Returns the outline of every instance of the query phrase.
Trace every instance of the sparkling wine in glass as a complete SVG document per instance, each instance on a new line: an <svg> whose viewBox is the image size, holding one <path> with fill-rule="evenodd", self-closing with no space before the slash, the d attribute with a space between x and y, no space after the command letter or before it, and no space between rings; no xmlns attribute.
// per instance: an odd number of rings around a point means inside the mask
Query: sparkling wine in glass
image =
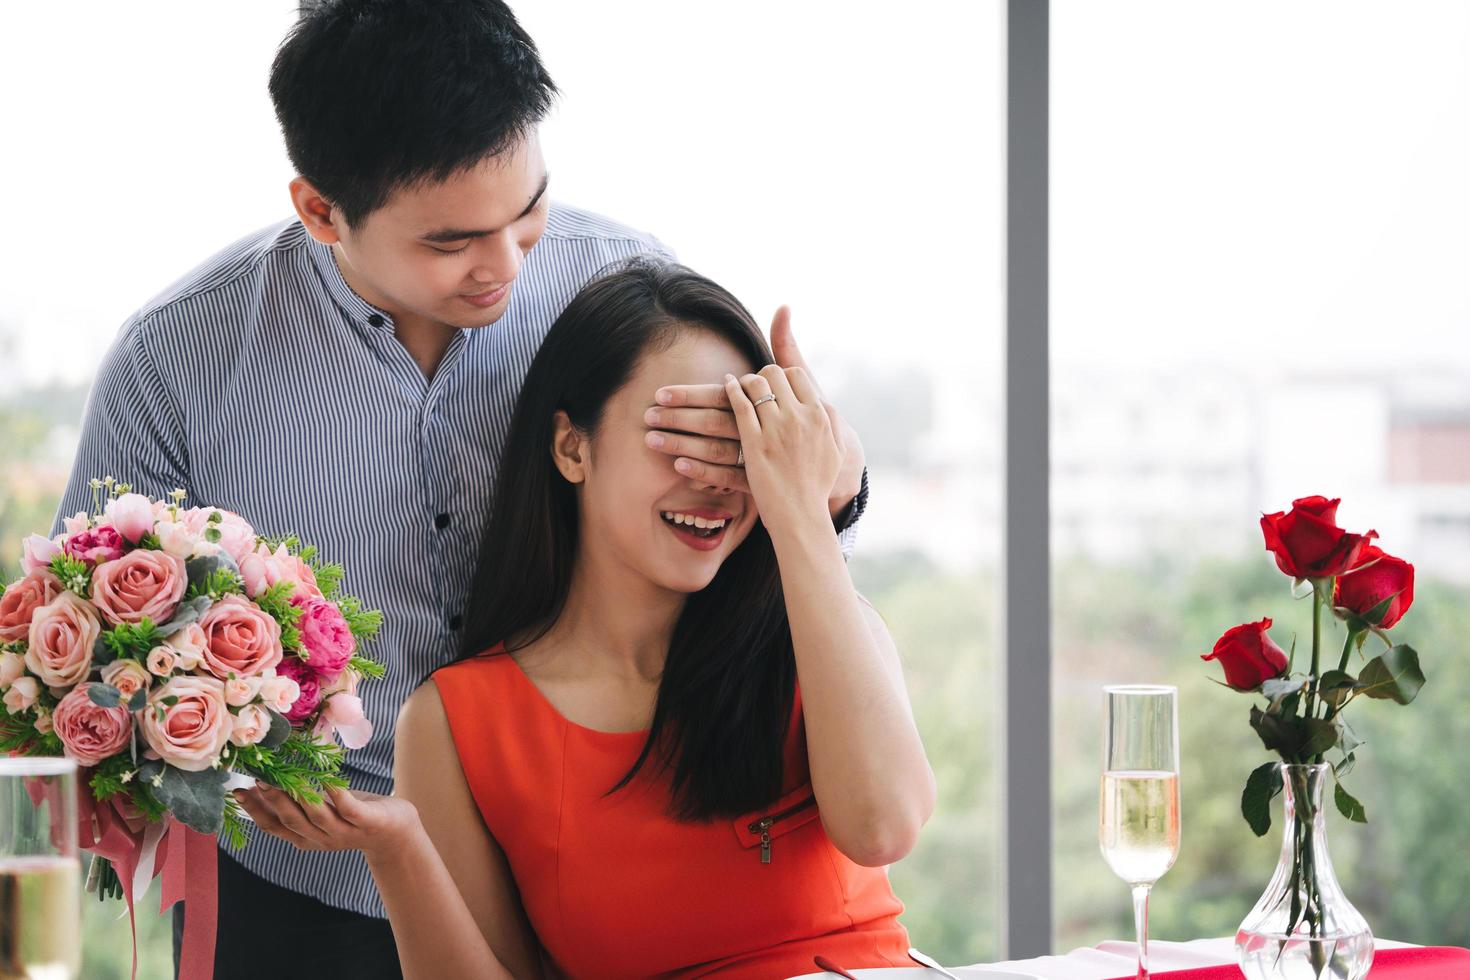
<svg viewBox="0 0 1470 980"><path fill-rule="evenodd" d="M56 758L0 758L0 980L76 980L81 970L81 877L77 846L76 765L70 759Z"/></svg>
<svg viewBox="0 0 1470 980"><path fill-rule="evenodd" d="M1099 839L1101 852L1109 867L1132 888L1138 945L1138 978L1148 979L1148 903L1151 886L1176 862L1180 844L1180 810L1177 720L1177 688L1165 686L1105 686L1106 706L1104 762L1099 809Z"/></svg>

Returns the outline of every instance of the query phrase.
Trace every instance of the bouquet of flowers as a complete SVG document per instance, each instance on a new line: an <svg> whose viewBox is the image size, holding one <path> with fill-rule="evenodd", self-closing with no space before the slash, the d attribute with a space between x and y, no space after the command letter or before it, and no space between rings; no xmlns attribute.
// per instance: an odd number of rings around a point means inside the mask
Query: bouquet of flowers
<svg viewBox="0 0 1470 980"><path fill-rule="evenodd" d="M1364 742L1349 724L1344 710L1364 699L1410 704L1426 682L1416 650L1388 636L1413 605L1414 566L1372 544L1377 532L1351 533L1335 523L1339 500L1315 496L1294 500L1291 511L1264 515L1260 521L1266 547L1280 570L1294 580L1293 595L1312 604L1310 664L1298 671L1295 643L1286 652L1270 638L1271 618L1230 628L1204 657L1223 666L1226 686L1257 698L1248 718L1264 747L1282 760L1263 764L1249 775L1241 800L1242 815L1258 837L1269 831L1271 801L1286 788L1288 826L1278 873L1237 937L1248 976L1282 976L1280 963L1299 937L1312 970L1318 971L1329 958L1357 957L1357 965L1333 976L1361 975L1372 956L1371 934L1341 892L1326 856L1321 798L1330 775L1335 806L1349 821L1367 822L1366 809L1343 785ZM1336 660L1324 660L1324 642L1333 642L1334 623L1342 624L1341 650ZM1275 936L1271 943L1249 940L1255 934ZM1381 648L1370 658L1364 649L1370 645Z"/></svg>
<svg viewBox="0 0 1470 980"><path fill-rule="evenodd" d="M94 511L65 519L65 532L52 539L34 534L23 543L22 576L0 596L0 750L33 755L64 755L77 761L95 804L84 807L83 845L100 845L103 828L116 825L123 832L122 863L154 869L153 853L173 821L201 835L218 835L243 846L247 819L228 790L258 778L299 798L318 803L325 788L347 786L340 773L343 749L362 747L372 734L357 692L360 679L382 677L384 667L357 652L381 625L381 615L341 592L342 566L324 563L294 537L264 539L239 515L211 507L183 507L184 491L157 502L111 479L93 481ZM100 894L133 895L110 867L93 864L93 882L101 876Z"/></svg>

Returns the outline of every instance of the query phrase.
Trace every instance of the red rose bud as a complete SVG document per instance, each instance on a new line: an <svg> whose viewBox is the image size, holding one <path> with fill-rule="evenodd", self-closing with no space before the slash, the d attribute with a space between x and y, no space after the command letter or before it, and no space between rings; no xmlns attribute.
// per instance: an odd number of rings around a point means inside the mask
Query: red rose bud
<svg viewBox="0 0 1470 980"><path fill-rule="evenodd" d="M1362 549L1354 567L1337 579L1333 604L1364 616L1392 597L1387 609L1375 624L1385 629L1393 627L1409 609L1413 601L1414 567L1402 559L1387 554L1377 547L1367 543Z"/></svg>
<svg viewBox="0 0 1470 980"><path fill-rule="evenodd" d="M1248 623L1230 629L1217 641L1212 652L1200 658L1205 661L1216 660L1223 666L1227 685L1237 690L1247 692L1257 690L1264 681L1284 675L1288 666L1288 657L1268 636L1267 631L1273 624L1269 617L1257 623Z"/></svg>
<svg viewBox="0 0 1470 980"><path fill-rule="evenodd" d="M1373 530L1363 535L1348 533L1336 525L1336 510L1341 500L1312 496L1294 500L1291 512L1262 515L1261 524L1267 550L1273 553L1282 572L1297 579L1321 579L1339 575L1354 565L1363 546L1378 534Z"/></svg>

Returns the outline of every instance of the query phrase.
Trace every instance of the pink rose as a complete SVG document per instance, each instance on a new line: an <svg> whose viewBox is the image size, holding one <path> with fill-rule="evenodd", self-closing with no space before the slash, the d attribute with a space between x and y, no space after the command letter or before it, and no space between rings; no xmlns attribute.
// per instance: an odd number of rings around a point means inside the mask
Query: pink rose
<svg viewBox="0 0 1470 980"><path fill-rule="evenodd" d="M40 535L32 534L23 541L22 566L25 575L32 575L48 569L53 558L63 553L57 540L48 539Z"/></svg>
<svg viewBox="0 0 1470 980"><path fill-rule="evenodd" d="M220 532L218 546L232 557L238 565L243 564L245 557L257 549L257 536L253 527L236 513L216 508L193 508L183 515L183 520L194 533L201 536L211 527ZM210 523L208 518L217 512L221 517L218 522Z"/></svg>
<svg viewBox="0 0 1470 980"><path fill-rule="evenodd" d="M266 545L262 544L253 551L245 555L239 562L241 575L244 580L247 594L254 598L283 580L295 584L294 596L308 595L321 596L314 572L308 564L289 552L283 544L272 553Z"/></svg>
<svg viewBox="0 0 1470 980"><path fill-rule="evenodd" d="M294 726L300 724L318 708L322 700L322 688L320 679L312 667L295 657L284 658L278 669L280 676L294 680L301 692L284 715Z"/></svg>
<svg viewBox="0 0 1470 980"><path fill-rule="evenodd" d="M371 740L373 729L372 723L365 717L361 700L356 696L345 694L337 694L326 701L318 726L319 734L329 735L332 727L340 737L344 746L349 749L360 749Z"/></svg>
<svg viewBox="0 0 1470 980"><path fill-rule="evenodd" d="M143 664L131 659L119 659L103 667L101 673L102 682L110 685L117 689L125 700L129 699L140 690L146 689L152 685L152 677Z"/></svg>
<svg viewBox="0 0 1470 980"><path fill-rule="evenodd" d="M216 763L229 738L232 722L225 703L222 683L214 678L187 675L174 677L154 689L149 698L149 705L141 714L144 738L153 751L167 763L185 771L203 771ZM164 703L169 697L178 699L171 706Z"/></svg>
<svg viewBox="0 0 1470 980"><path fill-rule="evenodd" d="M283 655L280 627L275 619L241 596L231 594L214 603L199 624L207 640L203 656L205 668L222 680L233 674L240 676L254 676L279 664Z"/></svg>
<svg viewBox="0 0 1470 980"><path fill-rule="evenodd" d="M193 672L202 664L204 653L207 647L208 639L201 626L196 622L168 635L165 642L176 653L178 669L188 672Z"/></svg>
<svg viewBox="0 0 1470 980"><path fill-rule="evenodd" d="M264 678L259 694L264 702L279 713L287 714L301 695L300 685L293 678L285 676L270 676Z"/></svg>
<svg viewBox="0 0 1470 980"><path fill-rule="evenodd" d="M157 524L156 531L161 549L165 552L186 561L200 553L200 546L206 542L184 524L165 519Z"/></svg>
<svg viewBox="0 0 1470 980"><path fill-rule="evenodd" d="M237 677L225 681L224 690L227 704L233 707L240 707L248 705L256 699L264 682L264 678L258 677Z"/></svg>
<svg viewBox="0 0 1470 980"><path fill-rule="evenodd" d="M293 602L304 611L298 625L304 652L302 658L328 683L336 679L346 667L356 650L356 641L338 607L326 599L315 597L299 597Z"/></svg>
<svg viewBox="0 0 1470 980"><path fill-rule="evenodd" d="M4 695L3 702L8 711L12 714L19 714L34 705L39 695L40 688L36 678L29 676L23 676L14 681Z"/></svg>
<svg viewBox="0 0 1470 980"><path fill-rule="evenodd" d="M242 747L259 743L270 733L271 717L269 710L262 705L246 705L234 716L230 739L235 745Z"/></svg>
<svg viewBox="0 0 1470 980"><path fill-rule="evenodd" d="M92 664L92 651L102 631L102 624L96 610L86 601L68 591L62 593L52 602L36 611L32 619L25 661L28 669L50 687L70 687L86 679Z"/></svg>
<svg viewBox="0 0 1470 980"><path fill-rule="evenodd" d="M168 677L178 665L178 659L176 654L168 645L164 644L153 648L147 656L146 661L147 670L158 677Z"/></svg>
<svg viewBox="0 0 1470 980"><path fill-rule="evenodd" d="M52 713L38 707L36 710L36 717L34 723L35 730L40 734L46 734L52 732L54 728Z"/></svg>
<svg viewBox="0 0 1470 980"><path fill-rule="evenodd" d="M108 501L104 511L104 517L128 542L135 545L146 535L153 531L154 521L152 503L147 497L136 493L127 493Z"/></svg>
<svg viewBox="0 0 1470 980"><path fill-rule="evenodd" d="M63 546L66 553L71 556L95 565L116 560L124 556L125 542L121 534L113 527L104 525L96 528L82 531L67 538Z"/></svg>
<svg viewBox="0 0 1470 980"><path fill-rule="evenodd" d="M9 586L0 597L0 642L14 642L26 639L29 634L30 623L35 610L50 603L65 587L51 572L43 571L33 573Z"/></svg>
<svg viewBox="0 0 1470 980"><path fill-rule="evenodd" d="M105 709L92 701L87 692L92 684L83 682L61 699L54 711L51 722L65 749L65 754L82 766L95 766L128 745L132 732L132 715L123 704Z"/></svg>
<svg viewBox="0 0 1470 980"><path fill-rule="evenodd" d="M345 693L356 697L361 676L356 670L344 670L337 679L323 688L323 698L329 698L338 693Z"/></svg>
<svg viewBox="0 0 1470 980"><path fill-rule="evenodd" d="M94 572L92 582L92 601L110 624L137 624L146 618L161 626L171 618L184 594L188 582L184 560L164 552L139 549L115 560L103 563Z"/></svg>
<svg viewBox="0 0 1470 980"><path fill-rule="evenodd" d="M8 688L25 673L25 662L22 655L9 651L0 653L0 690Z"/></svg>

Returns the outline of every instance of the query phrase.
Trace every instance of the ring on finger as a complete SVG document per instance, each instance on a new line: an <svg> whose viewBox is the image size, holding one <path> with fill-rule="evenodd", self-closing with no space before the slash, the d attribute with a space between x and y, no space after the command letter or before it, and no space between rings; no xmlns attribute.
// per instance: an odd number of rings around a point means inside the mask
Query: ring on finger
<svg viewBox="0 0 1470 980"><path fill-rule="evenodd" d="M768 402L776 402L776 395L768 393L755 400L753 403L753 407L757 407Z"/></svg>

